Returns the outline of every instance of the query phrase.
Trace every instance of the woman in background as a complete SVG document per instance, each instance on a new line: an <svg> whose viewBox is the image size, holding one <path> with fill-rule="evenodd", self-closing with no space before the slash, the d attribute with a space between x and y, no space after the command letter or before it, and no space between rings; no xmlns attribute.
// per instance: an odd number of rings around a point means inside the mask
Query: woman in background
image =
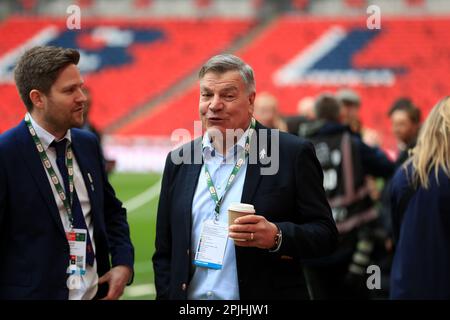
<svg viewBox="0 0 450 320"><path fill-rule="evenodd" d="M391 186L391 199L393 218L394 237L398 239L391 275L391 299L450 299L450 150L450 97L446 97L435 106L430 113L421 130L416 147L412 150L412 156L396 173Z"/></svg>

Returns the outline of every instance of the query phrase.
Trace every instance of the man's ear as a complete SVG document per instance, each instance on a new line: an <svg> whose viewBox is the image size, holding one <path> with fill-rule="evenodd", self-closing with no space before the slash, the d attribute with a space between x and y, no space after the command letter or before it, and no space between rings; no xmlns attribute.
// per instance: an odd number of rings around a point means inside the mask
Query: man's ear
<svg viewBox="0 0 450 320"><path fill-rule="evenodd" d="M45 95L43 93L36 89L34 89L30 91L29 96L35 108L42 109L44 106L46 99Z"/></svg>
<svg viewBox="0 0 450 320"><path fill-rule="evenodd" d="M249 113L252 114L253 114L254 108L254 103L256 94L257 93L253 92L251 93L250 93L248 98L249 100Z"/></svg>

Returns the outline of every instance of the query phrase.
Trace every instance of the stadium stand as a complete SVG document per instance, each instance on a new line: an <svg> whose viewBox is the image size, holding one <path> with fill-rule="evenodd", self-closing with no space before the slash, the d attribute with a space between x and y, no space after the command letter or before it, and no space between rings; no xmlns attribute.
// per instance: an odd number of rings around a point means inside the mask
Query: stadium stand
<svg viewBox="0 0 450 320"><path fill-rule="evenodd" d="M141 20L97 20L83 21L83 27L80 32L65 29L65 21L45 18L40 19L16 18L9 19L0 25L0 54L4 56L0 60L3 70L0 82L0 95L4 99L0 104L0 111L4 116L0 121L0 132L15 124L24 115L24 108L15 90L11 75L14 58L25 43L30 43L30 38L37 42L60 46L80 48L83 52L80 68L85 71L85 81L92 89L92 96L96 104L92 112L92 120L101 130L133 110L140 107L155 96L198 68L201 63L210 56L226 49L235 38L246 32L252 22L248 20L213 19L203 20L184 19L155 21Z"/></svg>
<svg viewBox="0 0 450 320"><path fill-rule="evenodd" d="M446 31L450 26L450 18L392 18L383 20L383 29L374 31L361 28L365 21L361 19L339 19L305 18L285 16L280 18L267 28L259 37L238 53L256 69L256 80L258 91L270 91L280 98L280 109L286 116L295 113L296 104L300 98L317 94L323 91L336 91L341 85L352 86L362 97L361 115L364 124L383 133L390 132L390 123L386 114L390 103L400 96L409 95L425 112L435 103L437 98L447 94L450 88L450 84L443 80L450 69L450 45L446 40ZM137 135L169 135L176 128L182 127L192 130L192 121L199 119L196 110L197 100L197 91L192 87L182 94L148 112L145 117L118 130L118 134ZM281 83L277 79L276 74L299 55L309 50L313 63L303 73L303 81L294 77ZM342 40L324 54L323 49L318 44L318 39L335 27L340 29ZM384 136L385 146L392 147L395 141L387 134ZM375 81L368 80L361 76L370 71L374 72ZM359 72L360 78L348 78L349 72ZM295 64L290 64L291 69L297 68ZM383 72L392 75L386 78Z"/></svg>

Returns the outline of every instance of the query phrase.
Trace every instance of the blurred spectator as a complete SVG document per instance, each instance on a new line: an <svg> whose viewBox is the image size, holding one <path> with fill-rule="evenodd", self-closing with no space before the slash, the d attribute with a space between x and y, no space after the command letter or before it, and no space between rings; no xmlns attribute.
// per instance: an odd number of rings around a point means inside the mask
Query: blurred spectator
<svg viewBox="0 0 450 320"><path fill-rule="evenodd" d="M391 194L391 203L393 215L394 236L398 239L391 275L391 299L450 299L450 217L449 213L450 189L450 98L446 97L442 100L432 109L421 130L416 146L412 152L412 157L396 173L392 181Z"/></svg>
<svg viewBox="0 0 450 320"><path fill-rule="evenodd" d="M395 101L388 113L392 123L392 129L394 134L398 141L399 153L396 163L399 167L408 157L408 150L413 148L415 146L420 127L420 122L421 114L420 109L415 106L409 98L401 98Z"/></svg>
<svg viewBox="0 0 450 320"><path fill-rule="evenodd" d="M361 101L360 97L354 90L347 88L342 88L336 93L336 97L341 105L341 122L346 125L348 125L351 131L355 134L360 135L364 143L372 147L377 147L381 145L381 141L379 133L373 129L363 127L360 117ZM366 179L366 184L373 200L377 200L381 197L375 177L367 176Z"/></svg>
<svg viewBox="0 0 450 320"><path fill-rule="evenodd" d="M381 139L379 134L376 130L369 128L363 126L360 118L361 100L359 96L356 92L352 90L347 88L343 88L336 93L336 97L341 104L341 122L349 126L353 133L357 133L361 135L364 142L369 145L375 147L381 145Z"/></svg>
<svg viewBox="0 0 450 320"><path fill-rule="evenodd" d="M349 126L353 133L361 133L361 123L359 114L361 102L359 95L354 91L347 88L343 88L336 93L336 97L340 103L342 107L341 108L341 122L344 124Z"/></svg>
<svg viewBox="0 0 450 320"><path fill-rule="evenodd" d="M395 163L396 167L399 167L407 160L409 151L415 146L420 127L420 118L421 114L419 109L415 106L409 98L399 98L392 105L388 113L392 123L392 130L398 141L399 154ZM392 215L393 215L389 193L391 181L386 181L385 186L381 194L381 205L379 208L379 213L380 221L383 225L383 229L386 234L385 246L387 255L386 256L386 265L383 269L386 275L390 276L392 259L393 259L395 243L393 236Z"/></svg>
<svg viewBox="0 0 450 320"><path fill-rule="evenodd" d="M297 115L285 118L288 130L289 133L297 135L299 134L299 128L301 124L309 121L313 120L315 116L314 113L314 104L315 98L307 96L301 99L300 99L297 105Z"/></svg>
<svg viewBox="0 0 450 320"><path fill-rule="evenodd" d="M283 131L287 131L287 126L283 119L280 116L278 112L278 101L276 97L266 92L257 95L255 99L254 106L254 111L253 115L261 124L269 128L276 129Z"/></svg>
<svg viewBox="0 0 450 320"><path fill-rule="evenodd" d="M87 100L86 101L84 107L84 112L83 116L84 122L83 126L80 128L91 132L96 136L100 143L101 143L101 135L100 133L94 125L90 122L89 115L92 103L92 97L90 89L88 87L84 86L82 89L84 94L85 95Z"/></svg>
<svg viewBox="0 0 450 320"><path fill-rule="evenodd" d="M85 95L87 100L85 104L84 115L83 120L84 118L84 125L80 128L91 132L96 136L100 143L100 146L102 146L102 136L99 130L91 123L89 118L89 114L92 104L92 96L89 88L85 86L84 86L82 90ZM107 159L104 157L104 153L102 149L101 151L105 165L105 170L107 174L109 174L114 170L116 162L115 160Z"/></svg>
<svg viewBox="0 0 450 320"><path fill-rule="evenodd" d="M378 131L374 129L368 128L363 128L362 131L362 138L364 142L370 146L374 147L378 147L381 146L382 142L382 140Z"/></svg>
<svg viewBox="0 0 450 320"><path fill-rule="evenodd" d="M309 120L311 120L315 119L315 113L314 109L315 99L312 97L308 96L299 100L297 107L298 115L302 116Z"/></svg>
<svg viewBox="0 0 450 320"><path fill-rule="evenodd" d="M324 172L324 186L340 236L340 241L337 251L327 258L308 262L310 275L314 277L313 291L316 290L316 297L328 299L357 298L369 298L369 293L366 287L366 268L372 261L372 255L375 249L375 243L372 224L376 224L377 212L365 180L367 174L387 178L394 172L394 165L380 149L370 147L364 143L359 135L353 133L349 127L340 123L341 112L339 103L332 94L324 94L318 97L315 105L316 121L304 124L300 127L300 132L314 144L317 156Z"/></svg>

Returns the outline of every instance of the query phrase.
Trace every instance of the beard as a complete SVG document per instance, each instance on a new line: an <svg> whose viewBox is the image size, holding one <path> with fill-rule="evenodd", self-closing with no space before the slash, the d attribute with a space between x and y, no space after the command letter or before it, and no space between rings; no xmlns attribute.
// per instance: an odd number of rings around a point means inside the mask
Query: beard
<svg viewBox="0 0 450 320"><path fill-rule="evenodd" d="M75 113L72 108L69 110L60 110L56 107L56 103L51 99L48 100L47 110L44 114L44 120L47 125L54 131L60 133L65 132L70 129L74 127L81 127L84 122L84 114L83 110Z"/></svg>

